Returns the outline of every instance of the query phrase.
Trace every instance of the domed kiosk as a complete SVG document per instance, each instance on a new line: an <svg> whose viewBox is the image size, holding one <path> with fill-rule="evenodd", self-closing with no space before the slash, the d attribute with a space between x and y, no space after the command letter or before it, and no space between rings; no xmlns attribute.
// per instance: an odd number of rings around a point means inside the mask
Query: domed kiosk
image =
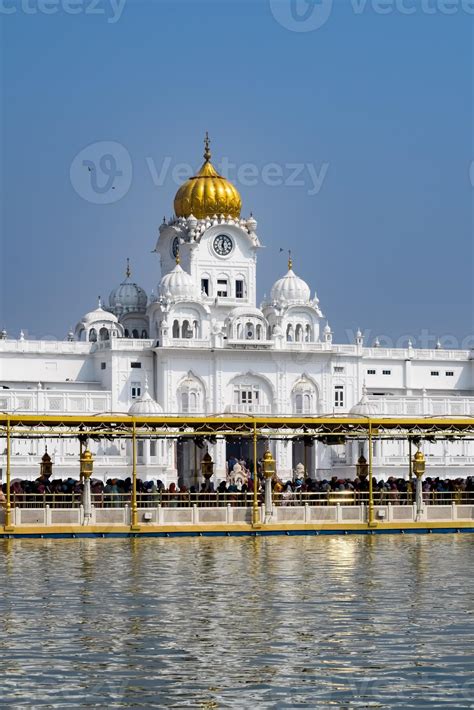
<svg viewBox="0 0 474 710"><path fill-rule="evenodd" d="M230 216L236 218L240 217L241 207L241 198L235 186L217 173L211 162L210 141L206 131L204 159L205 161L197 174L181 185L174 199L174 208L176 216L186 218L193 216L197 219L202 219L208 216L217 215Z"/></svg>

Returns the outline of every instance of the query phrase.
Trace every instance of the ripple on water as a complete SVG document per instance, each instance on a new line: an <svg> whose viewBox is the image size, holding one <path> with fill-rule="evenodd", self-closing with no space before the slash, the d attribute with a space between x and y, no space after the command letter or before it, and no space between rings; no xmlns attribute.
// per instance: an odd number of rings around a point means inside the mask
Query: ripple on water
<svg viewBox="0 0 474 710"><path fill-rule="evenodd" d="M474 537L454 535L399 537L291 537L52 541L42 540L0 542L0 568L3 584L0 606L2 674L0 682L0 703L17 707L161 707L278 708L293 707L330 708L474 708L474 603L472 594Z"/></svg>

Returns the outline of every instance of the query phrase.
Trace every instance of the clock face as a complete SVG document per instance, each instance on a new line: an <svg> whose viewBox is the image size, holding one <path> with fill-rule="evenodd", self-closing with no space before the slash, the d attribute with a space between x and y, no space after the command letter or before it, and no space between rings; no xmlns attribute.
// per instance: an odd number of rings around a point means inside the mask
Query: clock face
<svg viewBox="0 0 474 710"><path fill-rule="evenodd" d="M175 237L172 243L172 253L174 258L176 258L179 252L179 238L177 237Z"/></svg>
<svg viewBox="0 0 474 710"><path fill-rule="evenodd" d="M232 240L229 236L225 235L219 235L214 239L213 246L215 251L218 255L223 256L227 256L231 252L233 248L233 244Z"/></svg>

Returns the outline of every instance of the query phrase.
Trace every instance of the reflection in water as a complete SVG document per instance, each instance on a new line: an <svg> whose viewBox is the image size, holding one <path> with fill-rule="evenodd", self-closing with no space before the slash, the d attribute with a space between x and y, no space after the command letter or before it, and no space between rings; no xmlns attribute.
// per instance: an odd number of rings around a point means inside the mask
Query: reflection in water
<svg viewBox="0 0 474 710"><path fill-rule="evenodd" d="M2 660L0 703L12 707L168 707L271 708L307 706L313 708L417 707L474 708L474 603L472 594L474 537L467 535L419 536L218 538L46 541L5 541L0 544L0 571L2 580L0 653Z"/></svg>

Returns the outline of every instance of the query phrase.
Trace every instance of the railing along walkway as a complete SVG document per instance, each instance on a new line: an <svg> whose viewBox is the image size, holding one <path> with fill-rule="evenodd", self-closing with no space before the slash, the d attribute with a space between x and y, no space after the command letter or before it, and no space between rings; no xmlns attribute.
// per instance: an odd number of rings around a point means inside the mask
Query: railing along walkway
<svg viewBox="0 0 474 710"><path fill-rule="evenodd" d="M253 493L228 492L224 493L156 492L158 493L137 493L137 504L139 508L156 507L191 507L195 505L200 508L223 507L229 505L235 507L250 507L253 503ZM354 506L369 503L369 492L343 491L330 491L328 492L291 492L273 493L273 503L277 506L330 506L335 505ZM25 493L11 492L11 507L26 508L42 508L48 506L52 508L78 508L82 503L82 494L79 492L67 494L63 493ZM474 491L455 491L451 492L423 492L423 500L426 505L474 505ZM120 508L131 505L131 493L93 493L92 504L97 508ZM375 505L411 505L414 501L414 493L393 491L374 491L373 498ZM259 503L263 502L263 491L259 491Z"/></svg>

